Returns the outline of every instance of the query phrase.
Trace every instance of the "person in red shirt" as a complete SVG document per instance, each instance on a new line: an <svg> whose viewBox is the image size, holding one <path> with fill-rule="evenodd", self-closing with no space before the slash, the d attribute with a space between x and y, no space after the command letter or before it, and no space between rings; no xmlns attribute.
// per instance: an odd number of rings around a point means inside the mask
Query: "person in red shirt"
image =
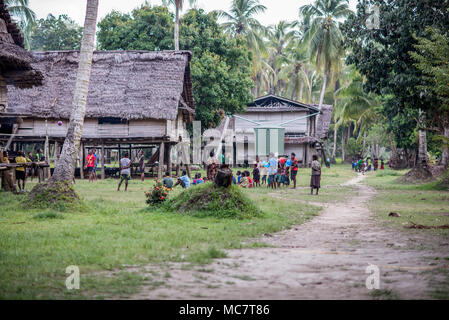
<svg viewBox="0 0 449 320"><path fill-rule="evenodd" d="M93 151L94 150L89 150L89 152L87 156L86 157L86 167L89 174L89 182L93 182L94 178L94 171L96 159L94 154Z"/></svg>
<svg viewBox="0 0 449 320"><path fill-rule="evenodd" d="M294 186L290 189L296 189L296 177L298 170L298 161L296 157L295 153L291 153L291 161L292 161L290 173L291 175L291 181L293 181Z"/></svg>

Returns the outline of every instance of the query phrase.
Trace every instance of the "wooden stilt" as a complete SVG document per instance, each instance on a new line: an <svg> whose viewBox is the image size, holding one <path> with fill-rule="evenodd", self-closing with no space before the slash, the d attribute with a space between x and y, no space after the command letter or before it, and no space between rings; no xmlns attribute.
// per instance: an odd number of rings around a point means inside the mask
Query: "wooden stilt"
<svg viewBox="0 0 449 320"><path fill-rule="evenodd" d="M104 144L102 141L101 150L101 179L105 179L105 151Z"/></svg>
<svg viewBox="0 0 449 320"><path fill-rule="evenodd" d="M163 141L160 145L159 152L159 157L158 174L158 179L161 179L162 177L163 168L164 164L164 143Z"/></svg>
<svg viewBox="0 0 449 320"><path fill-rule="evenodd" d="M57 163L58 159L59 151L59 146L57 141L55 141L54 144L54 167L56 168Z"/></svg>
<svg viewBox="0 0 449 320"><path fill-rule="evenodd" d="M172 150L172 146L169 142L168 147L168 170L167 170L169 173L170 178L172 175L172 159L171 154Z"/></svg>

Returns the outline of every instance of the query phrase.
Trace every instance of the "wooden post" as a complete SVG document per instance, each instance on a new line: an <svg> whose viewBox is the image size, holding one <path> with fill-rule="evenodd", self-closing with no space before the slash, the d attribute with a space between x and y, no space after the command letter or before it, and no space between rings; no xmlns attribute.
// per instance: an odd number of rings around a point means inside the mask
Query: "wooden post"
<svg viewBox="0 0 449 320"><path fill-rule="evenodd" d="M170 178L172 175L172 161L171 154L172 150L172 146L169 142L168 147L168 168L167 170L169 173Z"/></svg>
<svg viewBox="0 0 449 320"><path fill-rule="evenodd" d="M80 179L83 180L84 178L84 145L81 141L80 145L80 149L79 151L80 157L79 155L80 161Z"/></svg>
<svg viewBox="0 0 449 320"><path fill-rule="evenodd" d="M158 174L158 179L160 179L162 178L162 174L164 163L164 142L161 142L159 150L159 157Z"/></svg>
<svg viewBox="0 0 449 320"><path fill-rule="evenodd" d="M103 141L102 140L101 151L101 179L105 179L105 150Z"/></svg>
<svg viewBox="0 0 449 320"><path fill-rule="evenodd" d="M45 152L44 150L46 162L46 164L49 166L44 169L44 181L50 177L50 145L48 136L47 134L45 141Z"/></svg>
<svg viewBox="0 0 449 320"><path fill-rule="evenodd" d="M55 141L54 144L54 166L56 169L58 154L59 156L59 146L57 141Z"/></svg>

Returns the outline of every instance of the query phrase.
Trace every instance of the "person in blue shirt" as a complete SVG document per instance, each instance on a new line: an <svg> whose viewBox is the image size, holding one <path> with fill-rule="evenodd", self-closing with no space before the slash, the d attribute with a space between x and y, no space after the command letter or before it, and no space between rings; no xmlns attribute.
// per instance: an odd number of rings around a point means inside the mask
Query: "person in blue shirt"
<svg viewBox="0 0 449 320"><path fill-rule="evenodd" d="M183 170L182 175L178 180L174 186L175 188L179 183L182 187L182 188L186 189L190 187L190 179L187 174L186 171L187 170Z"/></svg>
<svg viewBox="0 0 449 320"><path fill-rule="evenodd" d="M241 171L237 171L236 176L237 174L237 184L240 184L242 177L242 175Z"/></svg>
<svg viewBox="0 0 449 320"><path fill-rule="evenodd" d="M94 180L98 180L97 172L98 162L98 158L95 147L93 150L93 152L95 159L93 176Z"/></svg>
<svg viewBox="0 0 449 320"><path fill-rule="evenodd" d="M275 177L277 172L278 162L273 153L270 153L269 165L268 170L269 178L269 182L268 187L272 186L271 187L272 189L276 189L276 184Z"/></svg>
<svg viewBox="0 0 449 320"><path fill-rule="evenodd" d="M195 185L201 184L205 182L204 181L201 176L201 173L197 173L195 176L195 177L192 184Z"/></svg>

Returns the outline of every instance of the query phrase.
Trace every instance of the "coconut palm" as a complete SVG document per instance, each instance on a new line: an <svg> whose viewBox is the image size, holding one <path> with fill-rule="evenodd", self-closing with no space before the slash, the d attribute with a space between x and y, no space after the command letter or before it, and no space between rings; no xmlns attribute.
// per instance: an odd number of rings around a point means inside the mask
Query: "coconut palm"
<svg viewBox="0 0 449 320"><path fill-rule="evenodd" d="M17 22L23 33L26 47L29 48L30 39L33 25L34 25L36 20L36 16L33 10L29 6L29 0L5 0L5 4L8 10L11 15Z"/></svg>
<svg viewBox="0 0 449 320"><path fill-rule="evenodd" d="M175 23L174 34L175 50L178 51L179 49L179 12L182 10L183 6L184 0L163 0L163 4L166 6L170 5L174 5L175 7ZM196 2L196 0L189 0L190 7L191 6L193 6Z"/></svg>
<svg viewBox="0 0 449 320"><path fill-rule="evenodd" d="M71 181L74 173L74 166L78 153L82 135L88 90L91 72L92 60L95 43L95 35L99 0L87 0L87 6L78 68L74 93L72 104L72 108L69 126L60 157L55 168L54 173L49 182L62 181Z"/></svg>
<svg viewBox="0 0 449 320"><path fill-rule="evenodd" d="M256 51L262 51L264 46L261 34L264 30L264 28L254 16L259 13L263 13L267 8L259 3L259 0L233 0L231 6L229 13L224 11L219 11L219 16L228 21L222 24L222 25L229 34L236 35L242 35L247 39L248 47Z"/></svg>
<svg viewBox="0 0 449 320"><path fill-rule="evenodd" d="M310 27L305 30L305 38L309 44L310 52L310 56L314 61L318 70L322 72L323 76L323 80L319 103L320 110L323 103L329 75L333 66L339 59L342 52L341 48L343 37L338 24L338 20L344 18L348 17L351 12L348 6L348 0L317 0L312 4L300 7L300 15L306 21L310 18Z"/></svg>

